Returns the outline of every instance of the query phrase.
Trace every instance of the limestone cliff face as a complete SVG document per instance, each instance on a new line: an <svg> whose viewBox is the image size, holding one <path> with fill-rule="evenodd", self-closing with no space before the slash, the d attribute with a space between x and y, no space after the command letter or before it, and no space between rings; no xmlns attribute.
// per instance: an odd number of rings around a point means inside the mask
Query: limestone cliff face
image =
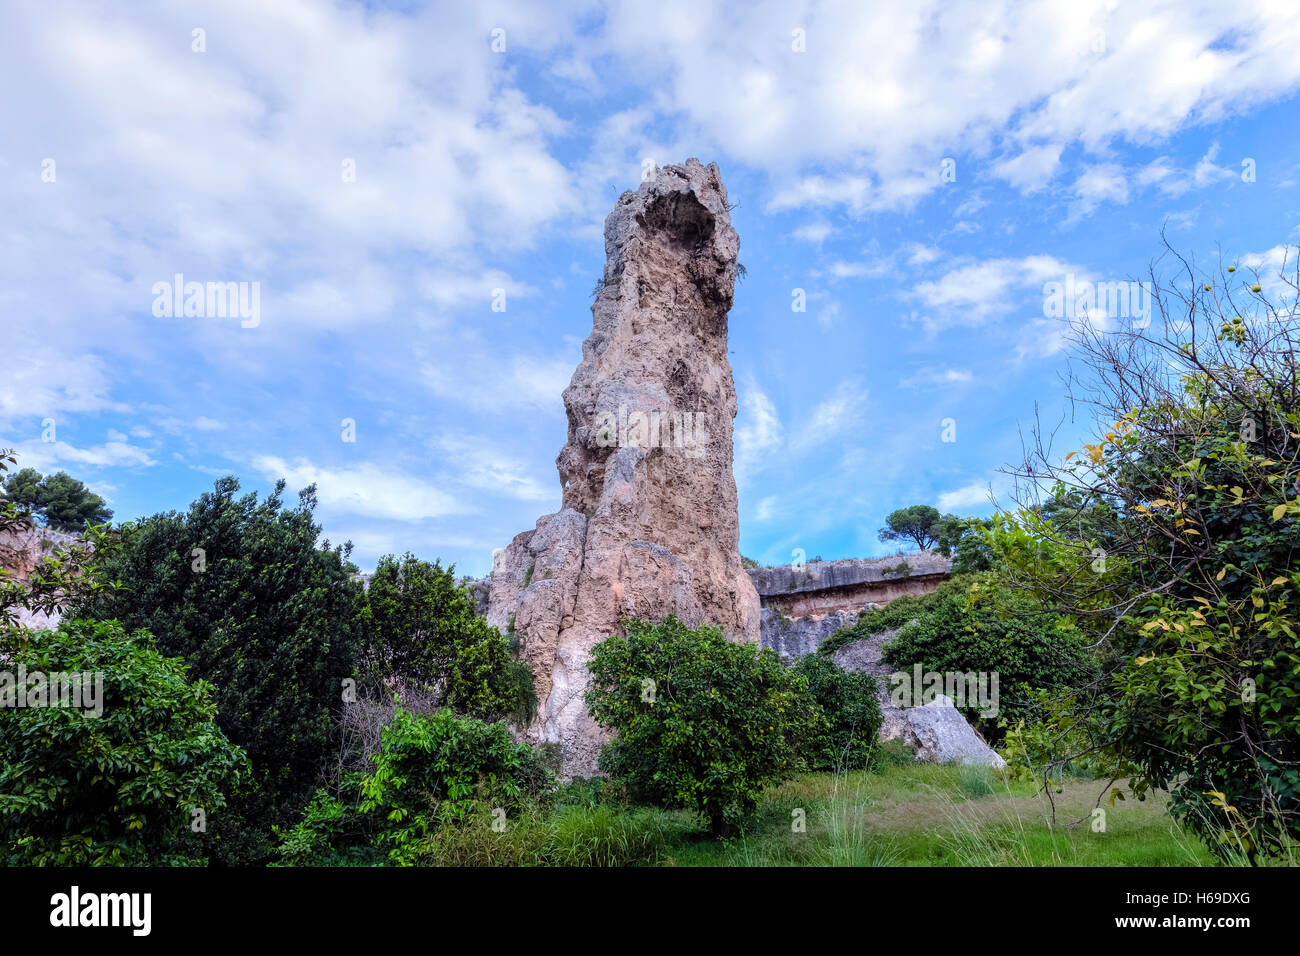
<svg viewBox="0 0 1300 956"><path fill-rule="evenodd" d="M760 599L741 565L732 437L737 401L727 353L727 326L737 272L738 236L731 226L726 195L717 166L692 161L662 168L637 190L623 193L605 223L606 266L582 360L563 396L568 418L568 440L556 460L563 489L563 509L515 538L494 560L488 619L503 628L513 625L535 677L541 715L530 736L560 743L566 772L594 774L596 755L605 738L587 715L582 697L588 683L586 664L593 646L618 631L623 618L677 615L689 624L719 625L734 641L759 641Z"/></svg>

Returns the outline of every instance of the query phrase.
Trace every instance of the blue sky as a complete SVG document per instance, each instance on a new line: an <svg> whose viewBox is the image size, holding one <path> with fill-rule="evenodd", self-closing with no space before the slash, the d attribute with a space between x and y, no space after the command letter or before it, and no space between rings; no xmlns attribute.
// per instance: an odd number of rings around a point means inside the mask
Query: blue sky
<svg viewBox="0 0 1300 956"><path fill-rule="evenodd" d="M737 290L729 343L740 403L736 438L743 553L767 563L787 563L796 547L825 559L886 553L875 534L891 509L924 501L958 513L987 514L1036 408L1053 423L1064 413L1062 323L1043 315L1046 281L1143 279L1165 225L1172 244L1209 266L1217 257L1268 271L1300 226L1300 21L1290 3L979 3L957 14L936 3L377 4L288 2L134 3L110 12L97 3L16 0L0 12L0 284L7 356L0 384L0 445L17 447L21 465L71 472L105 495L121 520L185 506L225 473L262 492L284 475L293 489L316 481L326 536L354 542L359 565L405 549L483 575L495 549L560 505L554 458L566 439L561 397L591 326L591 291L603 265L602 220L619 194L639 182L645 162L718 161L731 196L747 276ZM179 273L192 281L259 283L258 324L223 316L155 316L153 287ZM1077 447L1087 421L1065 422L1061 451ZM943 419L956 421L956 442L940 441ZM791 311L794 289L805 290L806 312ZM356 441L343 441L343 419L354 420Z"/></svg>

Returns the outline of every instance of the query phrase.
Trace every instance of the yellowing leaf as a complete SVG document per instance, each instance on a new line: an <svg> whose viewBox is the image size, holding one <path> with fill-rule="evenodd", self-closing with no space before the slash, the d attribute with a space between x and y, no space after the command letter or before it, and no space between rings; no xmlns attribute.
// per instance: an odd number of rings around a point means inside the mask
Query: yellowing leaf
<svg viewBox="0 0 1300 956"><path fill-rule="evenodd" d="M1287 504L1283 503L1274 508L1272 514L1272 519L1275 521L1279 520L1283 516L1284 516L1287 510Z"/></svg>
<svg viewBox="0 0 1300 956"><path fill-rule="evenodd" d="M1288 583L1288 578L1281 576L1277 576L1270 584L1270 586L1276 586L1280 584L1284 584Z"/></svg>
<svg viewBox="0 0 1300 956"><path fill-rule="evenodd" d="M1216 575L1215 579L1218 581L1222 581L1225 577L1227 570L1226 566Z"/></svg>

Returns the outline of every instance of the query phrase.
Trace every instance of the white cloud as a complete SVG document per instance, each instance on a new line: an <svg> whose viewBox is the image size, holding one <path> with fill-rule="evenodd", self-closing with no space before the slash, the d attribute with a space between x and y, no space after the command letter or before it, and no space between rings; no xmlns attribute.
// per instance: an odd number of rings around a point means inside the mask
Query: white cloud
<svg viewBox="0 0 1300 956"><path fill-rule="evenodd" d="M798 227L792 232L792 236L797 239L818 244L822 243L834 233L834 228L824 221L817 221Z"/></svg>
<svg viewBox="0 0 1300 956"><path fill-rule="evenodd" d="M841 313L841 305L836 301L830 301L824 306L818 307L815 311L815 317L818 325L824 328L830 328Z"/></svg>
<svg viewBox="0 0 1300 956"><path fill-rule="evenodd" d="M559 415L564 411L560 396L571 380L577 361L572 357L541 358L525 355L502 356L465 349L455 359L443 358L424 362L420 368L422 382L436 395L479 412L496 413L522 409L530 409Z"/></svg>
<svg viewBox="0 0 1300 956"><path fill-rule="evenodd" d="M990 487L988 483L976 481L961 488L940 494L937 501L938 510L946 512L961 508L971 508L990 505Z"/></svg>
<svg viewBox="0 0 1300 956"><path fill-rule="evenodd" d="M783 444L783 428L774 405L767 395L753 382L740 390L739 411L734 428L734 469L738 481L742 482L762 467L771 454Z"/></svg>
<svg viewBox="0 0 1300 956"><path fill-rule="evenodd" d="M971 370L963 369L928 367L919 370L912 375L900 380L899 387L910 388L929 385L956 385L969 383L974 379Z"/></svg>
<svg viewBox="0 0 1300 956"><path fill-rule="evenodd" d="M532 467L489 440L472 435L448 435L439 439L435 445L445 458L441 462L452 479L468 487L488 491L500 496L526 501L559 502L561 491L551 462L542 467ZM549 480L541 480L544 474Z"/></svg>
<svg viewBox="0 0 1300 956"><path fill-rule="evenodd" d="M1168 157L1161 156L1138 169L1133 178L1135 183L1142 187L1155 186L1164 195L1175 198L1181 196L1193 189L1200 189L1219 182L1235 180L1240 170L1218 166L1215 161L1221 146L1215 141L1191 170L1179 168L1173 165Z"/></svg>
<svg viewBox="0 0 1300 956"><path fill-rule="evenodd" d="M613 6L594 42L574 51L594 63L613 55L622 71L640 71L660 88L659 103L680 111L701 140L720 143L745 163L768 170L777 184L770 209L842 206L855 213L905 206L943 186L937 172L940 157L959 157L958 182L972 182L964 157L1001 153L997 174L1028 190L1047 180L1063 147L1076 143L1098 156L1114 141L1147 144L1164 140L1186 126L1249 113L1258 103L1288 95L1300 85L1300 23L1286 5L1264 0L1236 5L1230 18L1208 0L1118 5L1108 0L1056 0L1029 5L1003 0L954 8L937 0L901 0L868 4L809 3L793 19L788 6L772 3L751 4L741 15L733 4L703 5L691 0L662 0L652 8ZM806 29L807 53L790 51L792 23ZM1099 30L1105 45L1099 54L1093 44Z"/></svg>
<svg viewBox="0 0 1300 956"><path fill-rule="evenodd" d="M937 260L941 254L938 249L918 243L912 243L907 247L906 260L908 265L914 267L925 265Z"/></svg>
<svg viewBox="0 0 1300 956"><path fill-rule="evenodd" d="M804 452L833 439L859 420L865 410L868 391L859 379L850 379L840 383L829 397L816 406L808 420L799 428L795 430L790 444L793 451Z"/></svg>
<svg viewBox="0 0 1300 956"><path fill-rule="evenodd" d="M1103 163L1086 167L1073 184L1072 193L1074 200L1071 206L1071 217L1076 219L1091 212L1103 202L1111 202L1121 205L1128 203L1129 194L1127 178L1124 170L1120 165L1113 163Z"/></svg>
<svg viewBox="0 0 1300 956"><path fill-rule="evenodd" d="M1049 281L1063 281L1070 272L1081 279L1087 277L1087 271L1047 255L1033 255L1018 259L1005 258L979 261L955 267L936 280L919 283L913 293L927 308L939 314L927 320L932 329L961 325L980 325L996 317L1009 313L1027 301L1035 301L1041 306L1043 285Z"/></svg>
<svg viewBox="0 0 1300 956"><path fill-rule="evenodd" d="M505 292L505 306L508 311L511 299L525 297L536 291L526 284L515 280L501 270L486 270L476 274L444 271L426 273L420 278L419 287L421 294L441 308L454 308L464 306L478 306L485 312L491 312L495 290L499 289Z"/></svg>
<svg viewBox="0 0 1300 956"><path fill-rule="evenodd" d="M467 508L425 480L403 473L390 465L368 462L335 468L317 466L301 456L291 462L276 456L260 455L252 459L252 466L268 480L285 478L292 490L316 483L320 505L346 514L413 521L428 518L467 513Z"/></svg>
<svg viewBox="0 0 1300 956"><path fill-rule="evenodd" d="M1042 189L1049 183L1059 164L1062 147L1058 144L1032 147L1021 152L1017 155L994 165L992 171L994 175L1007 181L1015 188L1026 194L1032 194Z"/></svg>
<svg viewBox="0 0 1300 956"><path fill-rule="evenodd" d="M125 405L111 400L107 365L97 356L33 343L21 337L8 343L4 374L0 378L0 424L12 429L23 418L53 418L57 421L64 414L126 409Z"/></svg>
<svg viewBox="0 0 1300 956"><path fill-rule="evenodd" d="M147 450L125 442L113 440L97 445L78 448L64 441L47 442L31 439L16 446L20 466L45 470L55 466L72 464L96 467L142 467L155 465L156 461Z"/></svg>

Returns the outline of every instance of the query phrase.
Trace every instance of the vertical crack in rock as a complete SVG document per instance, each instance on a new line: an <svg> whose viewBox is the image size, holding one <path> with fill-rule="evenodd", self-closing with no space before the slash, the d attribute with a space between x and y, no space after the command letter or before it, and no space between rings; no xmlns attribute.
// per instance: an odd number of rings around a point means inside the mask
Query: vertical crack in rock
<svg viewBox="0 0 1300 956"><path fill-rule="evenodd" d="M513 626L535 679L540 711L529 737L559 743L566 774L592 775L605 736L586 713L583 696L588 684L587 660L595 644L620 631L625 617L657 619L672 613L691 625L719 625L731 640L758 642L760 622L759 596L741 566L732 437L737 401L727 350L728 313L733 301L739 245L718 168L690 158L685 164L663 167L637 190L624 192L605 221L606 266L582 360L563 394L569 436L557 459L564 505L495 555L487 618L501 629Z"/></svg>

